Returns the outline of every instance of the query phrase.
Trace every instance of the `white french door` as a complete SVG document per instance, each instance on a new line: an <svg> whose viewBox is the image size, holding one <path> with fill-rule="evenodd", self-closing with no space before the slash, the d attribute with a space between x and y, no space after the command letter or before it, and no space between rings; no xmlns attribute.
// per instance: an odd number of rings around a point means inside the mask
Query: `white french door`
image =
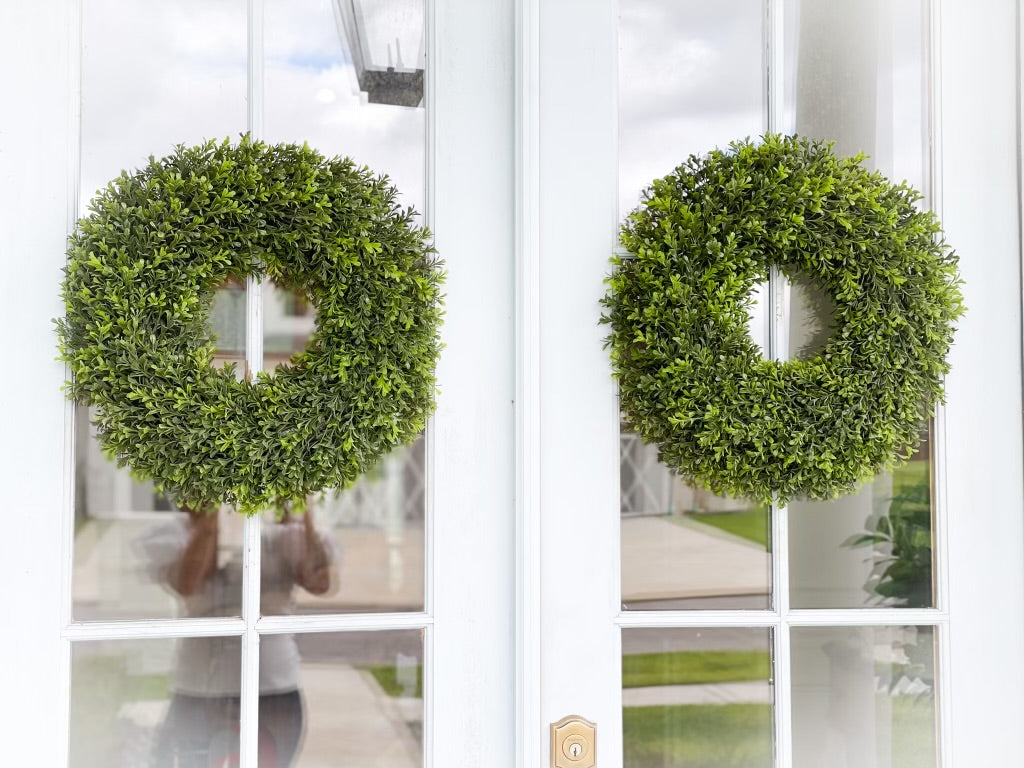
<svg viewBox="0 0 1024 768"><path fill-rule="evenodd" d="M547 742L547 725L573 714L597 723L597 765L887 766L1005 763L1023 759L1018 688L1020 648L1020 506L1019 217L1015 39L1018 20L1011 3L901 2L609 2L540 3L532 20L539 30L535 92L536 209L537 254L521 253L527 276L520 326L538 350L522 392L537 408L522 414L527 467L522 526L527 564L521 580L527 685L535 680L539 711L526 711L540 726L522 734L539 766L560 753ZM693 153L767 130L835 139L840 153L866 152L877 169L921 187L961 258L968 315L961 321L945 405L909 466L835 502L763 510L741 499L720 499L671 479L620 422L596 305L619 221L637 201L640 187ZM815 336L813 301L805 286L774 283L759 294L751 327L769 355L799 354ZM858 536L892 530L894 540L913 529L927 544L927 567L907 567L923 550L898 544L855 545Z"/></svg>
<svg viewBox="0 0 1024 768"><path fill-rule="evenodd" d="M0 244L4 273L0 326L7 349L0 462L10 523L0 541L0 575L8 620L0 640L8 696L3 711L4 758L41 765L89 765L86 756L155 740L174 705L175 644L198 638L232 644L239 686L227 733L246 768L261 764L262 682L276 673L260 665L259 649L295 642L306 710L297 765L549 766L549 725L573 714L596 723L596 766L906 766L1014 765L1024 761L1024 480L1022 476L1018 15L1010 0L892 2L620 0L425 0L420 51L406 41L389 65L406 74L383 96L373 78L359 80L355 59L375 55L348 32L373 3L261 0L151 4L89 0L6 3L0 11L0 95L7 119L0 137ZM448 273L438 409L424 443L384 464L375 482L317 508L316 521L333 533L344 583L328 597L302 596L295 611L267 599L265 574L254 567L276 530L223 517L224 574L241 567L238 596L211 615L187 615L143 565L166 548L144 531L171 518L150 494L107 470L89 440L86 415L63 400L53 330L66 235L91 187L171 143L242 130L281 140L309 140L332 154L352 147L393 176L425 213ZM671 478L620 422L598 307L619 222L644 184L687 154L767 130L818 134L871 151L879 168L921 185L960 256L968 314L960 322L946 404L908 474L884 478L845 502L767 510L702 493ZM309 319L295 301L252 285L218 300L222 337L233 332L251 366L282 363ZM916 582L879 591L879 563L894 551L844 545L879 521L913 513L924 528ZM798 349L810 312L799 288L775 284L760 294L752 329L770 355ZM383 49L405 32L385 25Z"/></svg>

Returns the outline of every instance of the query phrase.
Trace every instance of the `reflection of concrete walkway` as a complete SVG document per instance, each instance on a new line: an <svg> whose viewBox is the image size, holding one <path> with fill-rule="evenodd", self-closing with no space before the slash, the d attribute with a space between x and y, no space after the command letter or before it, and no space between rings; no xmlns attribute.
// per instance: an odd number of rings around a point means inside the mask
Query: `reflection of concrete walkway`
<svg viewBox="0 0 1024 768"><path fill-rule="evenodd" d="M674 685L627 688L623 690L623 707L632 707L678 705L696 705L750 703L772 704L772 689L766 680L707 684Z"/></svg>
<svg viewBox="0 0 1024 768"><path fill-rule="evenodd" d="M657 600L719 596L768 594L770 581L770 556L762 547L693 521L681 525L660 517L639 517L622 519L622 573L623 597L625 601Z"/></svg>
<svg viewBox="0 0 1024 768"><path fill-rule="evenodd" d="M134 512L102 519L88 519L76 534L74 545L73 592L76 618L107 620L143 618L170 618L177 615L177 600L147 561L138 543L147 535L174 520L172 514L159 512ZM384 530L376 528L325 528L339 559L332 589L324 596L315 596L297 588L293 595L299 613L402 611L421 610L423 603L424 563L424 533L422 525L408 524L399 536L389 537ZM225 556L231 547L241 548L242 517L228 515L221 521L224 529L221 537Z"/></svg>
<svg viewBox="0 0 1024 768"><path fill-rule="evenodd" d="M306 732L296 768L368 768L385 765L389 768L415 768L422 764L421 748L411 729L419 729L422 718L422 700L390 697L384 694L369 673L336 663L303 663L301 667L301 685L305 703Z"/></svg>

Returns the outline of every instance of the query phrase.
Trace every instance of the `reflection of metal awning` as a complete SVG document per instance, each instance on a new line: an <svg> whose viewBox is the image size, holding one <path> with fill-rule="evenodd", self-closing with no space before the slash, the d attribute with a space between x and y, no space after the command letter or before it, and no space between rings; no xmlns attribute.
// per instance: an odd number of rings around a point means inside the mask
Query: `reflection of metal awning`
<svg viewBox="0 0 1024 768"><path fill-rule="evenodd" d="M370 103L415 107L423 104L424 86L425 54L423 0L332 0L339 33L348 44L361 90L366 92Z"/></svg>

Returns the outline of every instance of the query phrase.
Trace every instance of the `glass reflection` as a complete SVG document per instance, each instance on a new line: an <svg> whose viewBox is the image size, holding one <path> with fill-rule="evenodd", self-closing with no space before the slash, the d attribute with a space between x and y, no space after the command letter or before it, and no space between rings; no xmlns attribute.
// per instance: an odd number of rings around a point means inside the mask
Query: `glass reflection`
<svg viewBox="0 0 1024 768"><path fill-rule="evenodd" d="M636 434L623 429L620 440L622 608L634 610L671 609L762 609L770 607L770 512L767 507L747 500L717 495L682 480L657 459L657 447L643 443Z"/></svg>
<svg viewBox="0 0 1024 768"><path fill-rule="evenodd" d="M297 682L301 695L302 738L291 764L265 751L260 753L259 768L319 768L324 765L333 768L418 768L422 765L423 703L423 644L420 630L389 631L299 635L295 637ZM261 668L267 667L261 656Z"/></svg>
<svg viewBox="0 0 1024 768"><path fill-rule="evenodd" d="M71 677L70 762L71 768L137 768L142 765L163 768L237 764L239 729L238 689L240 646L239 638L208 638L187 640L145 640L114 642L76 642L72 647Z"/></svg>
<svg viewBox="0 0 1024 768"><path fill-rule="evenodd" d="M794 500L789 504L791 564L791 605L796 608L924 607L933 606L931 454L930 424L923 427L920 447L903 467L880 474L851 494L826 502ZM789 338L793 357L804 360L820 352L834 328L832 299L811 282L796 276L788 292L790 311Z"/></svg>
<svg viewBox="0 0 1024 768"><path fill-rule="evenodd" d="M827 502L794 501L789 505L791 564L791 605L796 608L929 607L934 606L933 525L930 430L924 430L922 444L907 463L892 472L879 474L855 493Z"/></svg>
<svg viewBox="0 0 1024 768"><path fill-rule="evenodd" d="M652 180L671 171L690 154L725 146L732 140L762 133L766 125L763 66L763 6L760 0L731 0L711 4L688 0L623 0L619 6L618 112L619 130L619 210L623 217L640 202L641 192ZM625 608L767 608L770 604L769 511L747 500L720 497L684 482L657 460L657 448L644 445L624 422L620 434L622 597ZM751 339L763 350L767 350L767 304L763 284L753 291L749 312Z"/></svg>
<svg viewBox="0 0 1024 768"><path fill-rule="evenodd" d="M170 153L177 144L195 144L210 139L234 137L246 130L247 25L245 0L175 0L155 4L146 0L86 0L82 5L81 134L81 168L82 210L92 195L123 169L140 167L151 154L160 157ZM125 34L125 30L149 30L148 34Z"/></svg>
<svg viewBox="0 0 1024 768"><path fill-rule="evenodd" d="M152 482L135 480L128 467L119 467L103 453L92 422L94 409L81 405L76 407L76 461L75 528L73 551L73 614L76 620L109 620L143 618L168 618L181 615L194 615L182 604L180 592L174 588L175 577L169 572L188 540L188 515L165 494L156 492ZM245 376L245 356L246 290L243 281L229 280L216 291L209 318L210 331L217 345L213 366L234 366L235 377ZM241 521L222 514L217 548L222 565L241 553ZM203 615L238 615L241 607L236 590L222 593L205 607Z"/></svg>
<svg viewBox="0 0 1024 768"><path fill-rule="evenodd" d="M771 680L771 633L768 629L734 628L726 629L631 629L623 631L623 708L624 764L627 768L666 768L670 766L691 766L703 768L771 768L773 761L773 688Z"/></svg>
<svg viewBox="0 0 1024 768"><path fill-rule="evenodd" d="M158 4L139 0L88 0L82 4L81 117L81 209L83 213L90 197L124 169L140 167L151 153L161 157L179 144L239 134L246 129L246 1L175 0ZM75 619L169 618L178 612L178 598L168 587L162 564L152 560L150 549L168 527L180 526L182 514L148 482L136 482L127 468L118 468L104 456L95 438L89 409L81 406L76 409L76 465L73 612ZM211 312L212 331L219 337L216 365L235 364L236 375L244 376L245 292L243 284L235 280L218 291ZM151 35L125 35L125 29L148 29ZM238 614L239 606L223 606L226 613Z"/></svg>
<svg viewBox="0 0 1024 768"><path fill-rule="evenodd" d="M402 194L401 203L425 211L426 121L423 97L426 62L423 26L423 3L382 0L371 3L354 3L349 0L267 0L265 7L265 137L272 142L307 142L325 154L347 156L379 173L387 174Z"/></svg>
<svg viewBox="0 0 1024 768"><path fill-rule="evenodd" d="M345 490L331 489L308 500L310 514L316 517L316 527L333 558L330 586L321 592L299 591L286 612L273 598L270 583L264 582L263 612L271 615L283 612L318 613L422 610L424 591L424 557L425 443L422 435L412 446L397 448ZM302 296L268 283L264 288L265 314L265 369L287 365L292 355L302 350L315 324L315 308ZM264 532L275 528L264 526Z"/></svg>
<svg viewBox="0 0 1024 768"><path fill-rule="evenodd" d="M619 4L618 41L619 213L622 218L639 203L641 191L654 179L665 175L693 153L699 154L741 138L760 134L766 129L765 84L763 73L763 3L759 0L720 0L712 4L700 0L623 0Z"/></svg>
<svg viewBox="0 0 1024 768"><path fill-rule="evenodd" d="M821 766L856 766L860 768L934 768L938 765L936 744L935 629L928 627L848 627L840 628L793 628L791 636L794 768L817 768Z"/></svg>
<svg viewBox="0 0 1024 768"><path fill-rule="evenodd" d="M864 152L868 157L864 163L897 180L905 180L928 196L930 179L929 158L927 0L867 0L863 2L834 2L830 0L791 0L787 4L787 39L791 41L787 54L787 67L794 75L786 86L786 117L798 134L833 141L837 154L849 156Z"/></svg>
<svg viewBox="0 0 1024 768"><path fill-rule="evenodd" d="M266 4L265 131L268 141L307 141L321 152L348 156L380 173L387 173L400 192L402 203L423 212L426 201L426 119L424 105L425 52L422 3L379 2L367 5L341 0L268 0ZM422 610L424 589L424 446L422 437L412 447L397 449L346 491L330 490L311 501L318 527L336 557L330 588L320 596L298 591L296 610L303 613ZM303 297L269 284L265 285L264 369L272 370L303 349L316 321L315 308ZM279 611L265 596L263 610L269 614Z"/></svg>
<svg viewBox="0 0 1024 768"><path fill-rule="evenodd" d="M894 0L890 2L836 3L825 0L798 0L789 5L790 40L795 41L787 56L797 73L787 89L787 108L798 134L835 141L835 151L842 155L867 154L864 164L896 180L905 179L927 195L929 182L929 125L927 79L927 4L921 0ZM922 425L923 443L909 462L892 473L883 473L851 495L827 502L796 501L790 504L791 605L796 608L925 607L934 605L930 425ZM796 280L790 292L790 351L800 359L818 352L831 333L833 308L828 297L811 282Z"/></svg>

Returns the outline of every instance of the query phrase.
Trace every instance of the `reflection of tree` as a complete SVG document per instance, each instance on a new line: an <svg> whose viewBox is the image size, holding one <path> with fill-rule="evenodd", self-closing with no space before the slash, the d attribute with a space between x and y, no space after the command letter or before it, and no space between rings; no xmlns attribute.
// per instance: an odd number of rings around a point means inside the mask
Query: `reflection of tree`
<svg viewBox="0 0 1024 768"><path fill-rule="evenodd" d="M932 606L932 546L930 489L927 482L919 482L905 487L892 497L888 513L867 519L867 532L852 537L845 542L846 547L871 547L875 552L875 563L865 589L887 604L903 607L928 607Z"/></svg>

